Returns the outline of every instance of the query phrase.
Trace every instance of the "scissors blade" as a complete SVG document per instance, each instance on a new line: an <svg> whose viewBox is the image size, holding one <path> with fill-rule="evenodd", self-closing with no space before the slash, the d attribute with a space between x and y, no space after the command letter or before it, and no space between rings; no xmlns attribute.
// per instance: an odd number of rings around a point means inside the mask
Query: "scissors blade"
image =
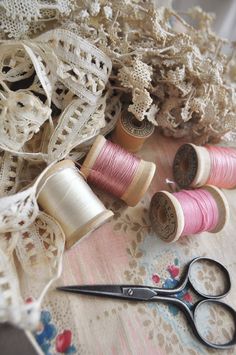
<svg viewBox="0 0 236 355"><path fill-rule="evenodd" d="M83 285L79 286L75 285L76 286L67 286L57 287L57 290L62 291L76 293L96 296L105 297L118 298L122 299L135 300L146 301L151 300L155 295L156 297L156 292L151 288L145 286L123 285Z"/></svg>
<svg viewBox="0 0 236 355"><path fill-rule="evenodd" d="M90 295L99 296L120 297L122 297L123 294L121 286L115 285L83 285L79 286L75 285L76 286L71 285L73 286L67 286L57 287L57 290L68 292L83 294Z"/></svg>

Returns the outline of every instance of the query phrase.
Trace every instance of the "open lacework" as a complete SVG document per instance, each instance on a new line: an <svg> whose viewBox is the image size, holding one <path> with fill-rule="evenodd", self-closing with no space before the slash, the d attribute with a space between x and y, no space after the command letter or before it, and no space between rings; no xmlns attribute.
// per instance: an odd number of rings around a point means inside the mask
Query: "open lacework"
<svg viewBox="0 0 236 355"><path fill-rule="evenodd" d="M28 36L31 36L37 32L45 29L47 23L59 20L60 18L68 16L73 8L72 1L68 0L52 0L54 1L40 0L5 0L0 2L0 31L8 35L8 37L17 39Z"/></svg>
<svg viewBox="0 0 236 355"><path fill-rule="evenodd" d="M170 8L157 7L156 2L125 0L120 1L80 0L76 1L64 0L5 0L0 2L0 119L0 306L0 321L9 321L25 328L36 328L42 298L53 280L59 276L65 236L57 222L39 210L37 202L38 185L48 166L66 157L77 160L85 154L98 134L106 134L113 130L123 102L138 120L146 119L162 129L165 134L177 137L187 136L199 143L219 140L225 133L235 129L236 102L235 87L232 81L236 68L235 48L229 56L222 53L222 47L228 42L211 32L212 16L197 8L190 10L187 15L197 21L195 29ZM28 296L33 296L29 303L24 302Z"/></svg>
<svg viewBox="0 0 236 355"><path fill-rule="evenodd" d="M0 321L8 321L22 327L32 329L38 325L41 301L52 282L60 276L62 257L64 246L64 234L57 222L52 218L39 210L37 202L38 185L46 170L46 166L66 157L77 159L83 155L101 130L106 133L113 128L121 108L117 93L113 90L104 90L111 71L111 61L105 54L87 41L64 29L57 29L45 33L33 40L5 41L0 45L0 117L1 121L0 132L0 191L1 195L0 210Z"/></svg>

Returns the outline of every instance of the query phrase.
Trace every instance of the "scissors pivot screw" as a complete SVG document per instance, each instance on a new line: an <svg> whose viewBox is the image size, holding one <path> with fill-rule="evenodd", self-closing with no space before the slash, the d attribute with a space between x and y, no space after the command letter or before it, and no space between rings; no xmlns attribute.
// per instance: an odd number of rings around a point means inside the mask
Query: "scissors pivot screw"
<svg viewBox="0 0 236 355"><path fill-rule="evenodd" d="M128 295L132 296L134 292L134 291L131 287L130 290L129 288L127 292L128 294Z"/></svg>

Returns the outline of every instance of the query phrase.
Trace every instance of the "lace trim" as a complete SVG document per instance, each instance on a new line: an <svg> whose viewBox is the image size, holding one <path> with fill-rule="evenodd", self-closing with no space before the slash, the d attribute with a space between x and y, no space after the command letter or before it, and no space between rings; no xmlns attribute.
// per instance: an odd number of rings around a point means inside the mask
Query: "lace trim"
<svg viewBox="0 0 236 355"><path fill-rule="evenodd" d="M110 91L102 95L111 70L111 62L109 58L88 42L65 30L52 30L34 40L5 42L1 45L3 50L0 55L0 118L2 122L0 130L0 193L2 197L0 203L0 246L3 278L5 285L13 285L17 291L13 295L11 287L6 286L9 291L3 294L3 303L1 320L12 322L16 325L31 329L36 327L39 317L41 301L53 281L59 277L61 270L61 261L64 248L64 234L55 220L39 210L37 200L38 184L49 167L45 169L45 163L55 162L69 155L72 150L79 156L86 151L86 142L93 139L101 129L110 130L113 126L120 108L118 101L114 99ZM25 304L25 298L33 297L29 303ZM15 250L16 260L11 256ZM109 96L110 102L106 105Z"/></svg>

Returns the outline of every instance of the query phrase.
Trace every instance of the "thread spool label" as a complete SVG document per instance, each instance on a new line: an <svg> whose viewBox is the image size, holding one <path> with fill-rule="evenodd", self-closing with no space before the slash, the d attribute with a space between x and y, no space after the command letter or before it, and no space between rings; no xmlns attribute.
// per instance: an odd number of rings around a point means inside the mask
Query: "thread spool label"
<svg viewBox="0 0 236 355"><path fill-rule="evenodd" d="M147 121L146 119L142 121L138 121L132 114L133 113L125 112L126 113L121 115L121 121L122 125L126 132L135 136L140 137L144 137L148 136L152 134L154 130L154 127L151 122Z"/></svg>
<svg viewBox="0 0 236 355"><path fill-rule="evenodd" d="M180 187L186 187L191 185L197 173L198 169L198 159L197 154L193 147L192 146L188 144L183 144L178 150L175 156L173 166L173 173L174 179Z"/></svg>
<svg viewBox="0 0 236 355"><path fill-rule="evenodd" d="M176 214L174 211L174 207L171 205L171 201L167 200L165 196L161 193L157 193L157 194L153 196L151 203L150 210L150 218L153 228L158 236L163 240L168 242L173 240L175 236L177 231Z"/></svg>

